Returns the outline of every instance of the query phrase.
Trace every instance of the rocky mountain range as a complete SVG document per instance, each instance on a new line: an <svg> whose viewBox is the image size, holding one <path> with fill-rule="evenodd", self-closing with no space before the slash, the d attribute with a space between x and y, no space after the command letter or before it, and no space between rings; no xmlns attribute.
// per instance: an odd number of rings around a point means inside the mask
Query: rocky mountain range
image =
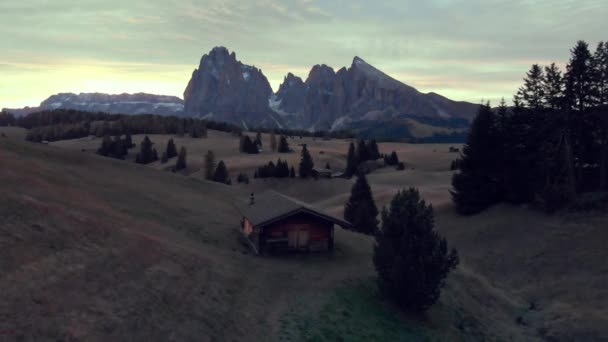
<svg viewBox="0 0 608 342"><path fill-rule="evenodd" d="M112 95L100 93L82 93L78 94L68 93L60 93L49 97L45 100L37 107L27 107L19 109L2 109L16 115L21 116L42 110L65 109L71 109L96 112L136 114L182 115L184 108L184 104L183 100L175 96L155 95L143 93L131 94L122 94Z"/></svg>
<svg viewBox="0 0 608 342"><path fill-rule="evenodd" d="M414 88L396 80L355 56L350 68L342 68L337 71L326 65L314 65L305 81L291 73L287 74L277 92L273 94L268 81L261 70L238 61L234 52L230 53L225 47L216 47L207 55L203 56L199 68L195 70L184 93L185 115L231 122L246 127L263 126L311 130L364 129L381 126L383 131L393 122L406 123L404 127L416 122L428 126L463 128L477 111L478 106L470 103L453 101L434 93L421 93Z"/></svg>
<svg viewBox="0 0 608 342"><path fill-rule="evenodd" d="M415 132L423 132L427 135L437 131L445 134L463 131L477 111L478 105L470 103L453 101L435 93L423 93L389 76L358 57L354 58L350 66L336 70L326 65L314 65L305 80L289 72L275 94L262 70L237 60L236 54L223 47L215 47L201 58L198 68L194 70L184 92L184 100L171 96L143 94L129 94L111 95L96 93L85 93L77 94L65 93L54 95L42 102L39 107L7 110L18 115L24 115L35 111L49 109L76 109L97 112L140 114L182 115L232 123L247 129L259 126L311 130L329 130L350 129L370 135L381 135L387 132L392 136L413 136Z"/></svg>

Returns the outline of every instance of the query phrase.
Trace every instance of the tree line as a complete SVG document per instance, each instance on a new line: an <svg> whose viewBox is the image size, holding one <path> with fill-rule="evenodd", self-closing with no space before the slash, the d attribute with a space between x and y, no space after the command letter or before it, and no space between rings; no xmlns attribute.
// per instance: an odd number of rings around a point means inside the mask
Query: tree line
<svg viewBox="0 0 608 342"><path fill-rule="evenodd" d="M535 63L526 75L522 86L514 96L513 106L509 107L503 100L498 108L494 109L487 103L481 106L473 122L460 158L452 167L458 169L452 180L452 197L457 210L463 214L475 214L498 202L519 203L537 203L550 212L569 206L584 194L608 191L608 43L600 42L595 51L591 52L586 42L579 40L571 51L571 56L564 71L555 64L543 67Z"/></svg>
<svg viewBox="0 0 608 342"><path fill-rule="evenodd" d="M0 114L0 126L18 126L30 130L27 140L36 142L45 141L53 141L85 137L91 134L102 138L106 135L145 134L172 134L181 135L188 134L194 137L204 137L207 129L233 133L240 136L243 131L241 127L229 123L192 118L146 114L136 115L98 113L67 109L57 109L55 110L45 110L20 117L16 117L11 113L4 111ZM303 130L295 130L271 128L260 128L256 131L263 133L273 133L285 136L297 136L337 138L351 138L352 134L346 131L325 132L327 131L310 132Z"/></svg>

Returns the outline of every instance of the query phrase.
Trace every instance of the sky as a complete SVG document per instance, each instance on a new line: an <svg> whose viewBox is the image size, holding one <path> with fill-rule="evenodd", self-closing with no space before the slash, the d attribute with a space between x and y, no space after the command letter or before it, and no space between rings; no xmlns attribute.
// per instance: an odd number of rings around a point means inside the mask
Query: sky
<svg viewBox="0 0 608 342"><path fill-rule="evenodd" d="M62 92L151 93L183 97L183 92L201 57L215 46L225 46L244 63L261 68L276 92L286 73L291 72L305 79L314 64L327 64L337 69L351 64L354 56L358 56L395 78L424 92L436 92L455 100L477 102L489 100L496 104L502 96L509 101L532 63L548 64L554 61L563 66L569 58L569 49L581 38L594 46L601 40L608 40L608 5L605 0L424 0L335 0L256 0L161 0L0 0L0 107L35 106L50 95Z"/></svg>

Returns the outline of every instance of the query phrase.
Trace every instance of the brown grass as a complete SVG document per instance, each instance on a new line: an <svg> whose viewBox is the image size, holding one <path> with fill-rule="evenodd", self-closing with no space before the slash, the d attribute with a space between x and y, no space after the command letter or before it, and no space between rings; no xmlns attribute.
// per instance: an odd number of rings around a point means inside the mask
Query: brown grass
<svg viewBox="0 0 608 342"><path fill-rule="evenodd" d="M92 152L99 146L100 140L81 139L53 143L49 146L29 144L10 138L0 140L0 256L0 338L114 340L275 340L280 336L278 323L287 310L302 310L301 303L314 313L324 305L328 295L348 282L371 278L375 274L371 263L372 239L341 230L336 231L337 251L332 256L252 257L238 241L237 227L239 216L231 203L251 192L274 189L312 203L340 216L352 184L352 180L252 180L253 168L281 157L297 167L300 142L308 144L316 164L330 163L334 169L343 168L348 141L304 138L289 141L296 153L281 155L266 151L259 155L238 154L238 138L212 131L208 139L175 138L177 146L187 146L190 178L160 171L161 165L142 166L95 156ZM435 208L437 228L461 254L461 265L450 277L440 303L430 311L424 324L436 330L442 339L459 340L598 340L608 335L606 313L608 273L605 265L608 219L605 214L547 216L525 207L498 206L476 217L460 217L453 212L448 191L451 174L447 167L458 154L448 153L448 145L414 145L390 143L380 145L382 152L396 151L408 167L406 171L381 169L368 176L379 207L386 204L399 189L415 185ZM233 178L240 172L248 172L253 184L228 187L203 181L198 171L208 148L226 162ZM162 151L169 136L154 135L150 137ZM269 146L269 137L264 135L264 145Z"/></svg>

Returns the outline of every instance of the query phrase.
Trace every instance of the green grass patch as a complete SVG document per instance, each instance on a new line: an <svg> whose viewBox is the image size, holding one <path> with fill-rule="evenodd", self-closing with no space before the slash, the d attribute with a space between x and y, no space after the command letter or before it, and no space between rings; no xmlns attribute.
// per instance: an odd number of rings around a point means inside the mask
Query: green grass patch
<svg viewBox="0 0 608 342"><path fill-rule="evenodd" d="M440 341L436 334L422 322L408 319L394 307L384 301L380 296L374 280L346 285L335 290L317 312L312 312L293 308L281 319L280 340L287 341Z"/></svg>

